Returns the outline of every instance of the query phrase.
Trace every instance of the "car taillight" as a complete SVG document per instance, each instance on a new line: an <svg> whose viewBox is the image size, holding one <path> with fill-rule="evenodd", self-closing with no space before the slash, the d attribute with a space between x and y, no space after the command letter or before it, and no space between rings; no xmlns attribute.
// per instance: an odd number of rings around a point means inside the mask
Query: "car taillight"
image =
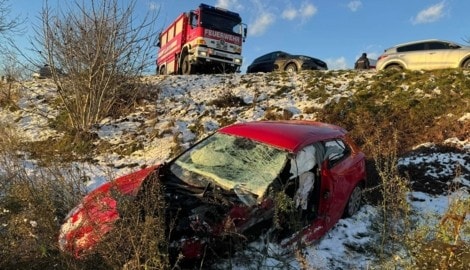
<svg viewBox="0 0 470 270"><path fill-rule="evenodd" d="M380 60L385 58L389 56L387 55L382 55L380 56L379 56L377 60Z"/></svg>

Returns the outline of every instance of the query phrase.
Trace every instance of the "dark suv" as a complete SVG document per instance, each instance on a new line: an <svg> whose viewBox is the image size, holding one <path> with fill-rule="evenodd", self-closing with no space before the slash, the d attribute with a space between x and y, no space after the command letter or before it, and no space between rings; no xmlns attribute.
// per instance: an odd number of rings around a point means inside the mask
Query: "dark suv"
<svg viewBox="0 0 470 270"><path fill-rule="evenodd" d="M294 72L302 70L327 70L327 64L319 59L307 56L299 55L292 55L288 53L281 51L276 51L266 54L255 59L251 65L247 69L247 73L263 72L282 71Z"/></svg>
<svg viewBox="0 0 470 270"><path fill-rule="evenodd" d="M452 42L434 39L429 40L424 40L400 44L385 50L385 51L378 59L376 67L377 70L390 69L407 69L411 70L428 69L459 68L470 69L470 47L460 45Z"/></svg>

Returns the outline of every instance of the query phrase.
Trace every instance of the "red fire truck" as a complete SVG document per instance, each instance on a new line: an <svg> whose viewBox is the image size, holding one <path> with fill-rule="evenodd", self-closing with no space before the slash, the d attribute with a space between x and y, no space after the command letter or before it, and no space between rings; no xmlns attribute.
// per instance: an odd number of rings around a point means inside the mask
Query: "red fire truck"
<svg viewBox="0 0 470 270"><path fill-rule="evenodd" d="M157 74L181 74L210 73L229 73L238 72L242 63L242 44L245 40L247 32L247 25L243 24L240 15L234 12L204 4L200 4L198 8L187 13L182 14L168 27L160 34L157 46L159 47L158 57L156 61L157 67Z"/></svg>

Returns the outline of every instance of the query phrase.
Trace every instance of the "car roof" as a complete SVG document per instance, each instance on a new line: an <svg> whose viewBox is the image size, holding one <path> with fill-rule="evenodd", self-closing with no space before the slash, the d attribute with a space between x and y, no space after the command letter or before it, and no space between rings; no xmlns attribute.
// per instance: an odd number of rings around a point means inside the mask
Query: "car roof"
<svg viewBox="0 0 470 270"><path fill-rule="evenodd" d="M452 43L457 45L462 46L461 44L451 41L438 39L422 39L424 40L409 41L411 42L402 43L395 45L387 49L387 50L390 49L403 46L408 45L419 43L430 42L439 42Z"/></svg>
<svg viewBox="0 0 470 270"><path fill-rule="evenodd" d="M320 141L342 137L348 131L338 126L319 122L303 120L286 120L284 121L258 121L239 123L222 128L217 132L221 133L243 137L244 137L295 153L308 145Z"/></svg>
<svg viewBox="0 0 470 270"><path fill-rule="evenodd" d="M282 53L285 54L290 55L290 54L284 51L272 51L272 52L265 54L262 56L273 54L278 54Z"/></svg>
<svg viewBox="0 0 470 270"><path fill-rule="evenodd" d="M290 55L290 54L284 51L274 51L267 53L260 56L254 59L253 62L255 62L264 57L268 55L277 54L283 53L289 55Z"/></svg>

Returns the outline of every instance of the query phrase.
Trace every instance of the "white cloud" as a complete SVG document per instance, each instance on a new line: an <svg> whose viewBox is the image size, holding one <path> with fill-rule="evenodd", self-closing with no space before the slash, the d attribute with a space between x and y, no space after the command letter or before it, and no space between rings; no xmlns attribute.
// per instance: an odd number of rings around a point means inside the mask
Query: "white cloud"
<svg viewBox="0 0 470 270"><path fill-rule="evenodd" d="M239 0L217 0L215 6L218 7L230 10L241 10L243 9L243 5L239 3Z"/></svg>
<svg viewBox="0 0 470 270"><path fill-rule="evenodd" d="M348 7L352 12L356 12L362 5L362 2L357 0L353 0L355 1L352 1L348 3Z"/></svg>
<svg viewBox="0 0 470 270"><path fill-rule="evenodd" d="M299 8L298 9L291 7L289 7L283 10L281 16L284 19L292 21L293 20L299 19L303 21L304 21L315 15L317 12L317 8L312 4L308 2L303 2Z"/></svg>
<svg viewBox="0 0 470 270"><path fill-rule="evenodd" d="M249 24L249 34L254 36L258 36L263 34L275 21L277 17L272 11L268 11L269 9L262 0L252 0L256 7L257 5L257 10L260 10L259 14L254 22ZM297 8L290 6L285 9L281 12L281 18L292 21L293 20L299 20L304 23L308 19L313 16L317 13L317 9L314 5L307 1L305 1ZM233 0L218 0L221 1L235 1Z"/></svg>
<svg viewBox="0 0 470 270"><path fill-rule="evenodd" d="M285 9L282 13L282 15L281 15L283 19L290 20L294 20L297 16L297 10L296 10L293 8L289 8Z"/></svg>
<svg viewBox="0 0 470 270"><path fill-rule="evenodd" d="M302 19L307 19L313 16L317 13L317 9L314 5L310 3L304 2L301 7L301 11L300 13L302 17Z"/></svg>
<svg viewBox="0 0 470 270"><path fill-rule="evenodd" d="M262 12L252 24L250 24L249 30L249 34L254 36L258 36L263 34L271 24L273 24L275 20L275 16L271 13L266 12Z"/></svg>
<svg viewBox="0 0 470 270"><path fill-rule="evenodd" d="M339 57L341 58L333 59L326 59L325 62L327 63L329 71L330 70L343 70L348 69L347 64L346 58L344 57Z"/></svg>
<svg viewBox="0 0 470 270"><path fill-rule="evenodd" d="M161 5L153 1L150 1L148 5L150 10L152 11L156 11L160 10L161 6Z"/></svg>
<svg viewBox="0 0 470 270"><path fill-rule="evenodd" d="M442 17L444 16L445 9L445 5L444 1L443 1L439 3L431 6L419 12L416 16L416 17L412 18L412 23L415 24L431 23L436 21Z"/></svg>

